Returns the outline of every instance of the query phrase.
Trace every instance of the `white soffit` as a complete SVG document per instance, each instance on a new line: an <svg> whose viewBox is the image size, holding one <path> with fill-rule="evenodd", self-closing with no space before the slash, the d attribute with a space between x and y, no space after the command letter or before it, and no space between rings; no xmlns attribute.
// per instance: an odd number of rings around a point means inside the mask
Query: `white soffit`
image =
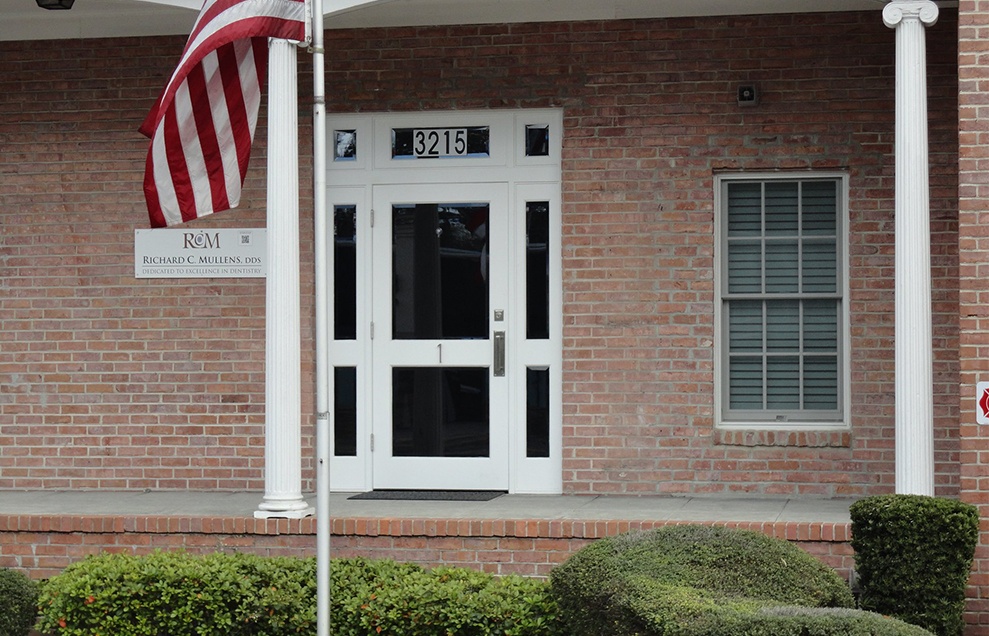
<svg viewBox="0 0 989 636"><path fill-rule="evenodd" d="M641 18L837 11L879 11L887 0L324 0L325 23L326 29L386 26L404 26ZM0 0L0 41L144 36L188 34L203 0L76 0L72 9L67 11L46 11L30 0ZM943 6L958 2L937 2Z"/></svg>
<svg viewBox="0 0 989 636"><path fill-rule="evenodd" d="M703 16L805 12L881 10L887 0L384 0L342 11L332 11L328 6L334 2L328 0L327 13L337 13L326 21L327 28L352 28L366 26L393 26L561 21Z"/></svg>
<svg viewBox="0 0 989 636"><path fill-rule="evenodd" d="M139 0L76 0L71 10L53 11L39 8L34 0L0 0L0 41L12 41L145 36L189 33L202 3L191 0L190 4L197 4L194 8L156 4Z"/></svg>

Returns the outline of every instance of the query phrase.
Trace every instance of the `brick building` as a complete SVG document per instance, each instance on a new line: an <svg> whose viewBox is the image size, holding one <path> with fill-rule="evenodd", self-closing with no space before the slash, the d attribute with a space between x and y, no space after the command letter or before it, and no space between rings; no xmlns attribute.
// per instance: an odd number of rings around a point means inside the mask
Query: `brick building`
<svg viewBox="0 0 989 636"><path fill-rule="evenodd" d="M529 494L843 500L895 491L936 493L987 507L983 445L989 434L977 424L976 387L987 373L984 275L989 252L983 236L985 45L989 3L869 2L737 1L730 15L716 2L663 2L469 3L413 0L327 6L329 280L332 485L337 491L464 489ZM298 377L265 374L266 327L291 309L267 303L264 277L135 277L136 230L148 227L141 183L148 144L136 131L178 59L195 12L166 4L78 0L71 12L47 12L2 0L0 28L0 491L257 492L265 516L279 517L280 484L289 483L289 501L315 489L314 235L311 202L310 60L297 55L301 201ZM130 545L215 546L180 536L219 534L243 548L270 549L272 534L307 535L311 520L255 520L250 509L243 519L202 520L58 518L7 515L0 530L52 551L0 549L0 563L49 571L91 548ZM205 235L266 227L268 108L264 103L240 207L170 231ZM476 528L363 530L340 519L333 532L373 551L377 535L554 540L579 541L627 526L534 530ZM770 531L814 544L837 567L848 570L847 525L770 526ZM970 633L989 633L988 538L980 546L971 586ZM272 401L289 395L289 435L273 434ZM281 544L307 550L305 537L292 536ZM127 532L168 538L125 541Z"/></svg>

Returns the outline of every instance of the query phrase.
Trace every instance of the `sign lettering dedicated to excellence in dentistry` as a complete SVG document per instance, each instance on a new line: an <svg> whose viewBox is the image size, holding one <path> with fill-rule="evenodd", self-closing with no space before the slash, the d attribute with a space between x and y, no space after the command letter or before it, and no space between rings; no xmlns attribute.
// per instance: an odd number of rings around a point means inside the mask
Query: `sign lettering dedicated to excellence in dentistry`
<svg viewBox="0 0 989 636"><path fill-rule="evenodd" d="M190 231L186 229L160 229L135 229L135 278L262 278L266 276L266 232L265 228L253 229L214 229Z"/></svg>

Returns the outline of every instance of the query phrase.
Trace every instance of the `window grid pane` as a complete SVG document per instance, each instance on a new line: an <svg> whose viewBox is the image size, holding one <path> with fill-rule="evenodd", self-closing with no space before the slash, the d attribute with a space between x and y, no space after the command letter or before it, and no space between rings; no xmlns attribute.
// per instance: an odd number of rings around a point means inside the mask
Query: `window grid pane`
<svg viewBox="0 0 989 636"><path fill-rule="evenodd" d="M784 421L803 417L835 419L839 416L839 321L838 180L735 182L726 183L724 289L727 337L726 357L727 407L729 417L756 418Z"/></svg>
<svg viewBox="0 0 989 636"><path fill-rule="evenodd" d="M809 356L805 358L803 378L804 408L824 410L837 409L837 355L831 356Z"/></svg>
<svg viewBox="0 0 989 636"><path fill-rule="evenodd" d="M796 236L799 230L799 211L797 182L780 182L778 183L766 183L765 188L765 235L770 236Z"/></svg>
<svg viewBox="0 0 989 636"><path fill-rule="evenodd" d="M729 266L728 281L729 293L738 294L757 294L762 292L763 285L762 280L762 243L749 241L729 242L728 251Z"/></svg>
<svg viewBox="0 0 989 636"><path fill-rule="evenodd" d="M743 410L760 409L764 408L763 389L764 382L763 373L763 358L754 356L739 356L731 358L729 365L729 402L731 408Z"/></svg>
<svg viewBox="0 0 989 636"><path fill-rule="evenodd" d="M765 253L765 292L770 294L787 293L799 293L800 289L799 278L799 247L797 241L767 241Z"/></svg>
<svg viewBox="0 0 989 636"><path fill-rule="evenodd" d="M837 291L837 254L835 242L831 241L804 241L801 260L802 273L801 280L804 293L832 293Z"/></svg>
<svg viewBox="0 0 989 636"><path fill-rule="evenodd" d="M751 236L759 236L762 232L762 200L761 185L757 183L733 183L728 185L728 235L732 237Z"/></svg>
<svg viewBox="0 0 989 636"><path fill-rule="evenodd" d="M766 301L766 350L777 352L781 351L796 352L800 350L800 333L801 329L800 306L800 301L783 300L785 301Z"/></svg>
<svg viewBox="0 0 989 636"><path fill-rule="evenodd" d="M732 353L739 352L763 352L763 301L737 301L730 306L729 315L729 348Z"/></svg>
<svg viewBox="0 0 989 636"><path fill-rule="evenodd" d="M798 409L801 401L800 390L800 358L796 356L772 356L767 358L766 396L766 406L770 409Z"/></svg>

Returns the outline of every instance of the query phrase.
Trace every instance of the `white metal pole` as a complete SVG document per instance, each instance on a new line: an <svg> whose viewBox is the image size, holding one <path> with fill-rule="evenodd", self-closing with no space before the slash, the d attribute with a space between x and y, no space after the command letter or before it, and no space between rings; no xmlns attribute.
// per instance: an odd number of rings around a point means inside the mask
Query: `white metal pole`
<svg viewBox="0 0 989 636"><path fill-rule="evenodd" d="M310 7L312 12L313 88L313 176L315 291L316 332L315 336L316 384L317 506L317 636L329 636L331 611L329 477L330 445L328 373L328 303L327 264L327 216L325 190L326 136L325 111L323 10L322 0L312 0Z"/></svg>

